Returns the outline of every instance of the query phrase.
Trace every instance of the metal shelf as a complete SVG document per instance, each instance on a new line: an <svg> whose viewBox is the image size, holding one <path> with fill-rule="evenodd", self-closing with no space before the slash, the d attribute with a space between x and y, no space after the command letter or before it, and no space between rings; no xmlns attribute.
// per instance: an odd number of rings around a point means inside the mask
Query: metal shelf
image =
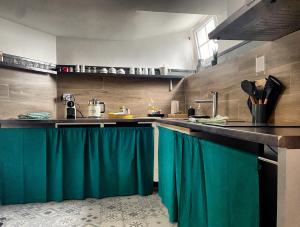
<svg viewBox="0 0 300 227"><path fill-rule="evenodd" d="M47 74L57 74L56 70L56 66L55 64L39 61L23 57L7 54L3 53L3 61L0 61L0 68L6 68L14 70L29 71L29 72Z"/></svg>
<svg viewBox="0 0 300 227"><path fill-rule="evenodd" d="M118 78L122 78L141 79L175 79L179 80L185 77L184 75L150 75L132 74L124 74L98 73L90 73L72 72L58 72L57 75L57 77L66 76L80 76L87 77L91 76L95 77L99 77Z"/></svg>
<svg viewBox="0 0 300 227"><path fill-rule="evenodd" d="M22 65L11 64L4 62L0 62L0 68L4 68L16 70L28 71L36 73L49 74L55 74L53 75L57 74L57 72L53 70L43 69L31 67L22 66Z"/></svg>

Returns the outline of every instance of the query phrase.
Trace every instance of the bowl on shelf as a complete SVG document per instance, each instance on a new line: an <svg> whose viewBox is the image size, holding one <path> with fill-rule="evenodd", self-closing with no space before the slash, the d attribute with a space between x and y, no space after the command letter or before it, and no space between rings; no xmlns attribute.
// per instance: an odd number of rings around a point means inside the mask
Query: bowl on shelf
<svg viewBox="0 0 300 227"><path fill-rule="evenodd" d="M103 73L107 74L108 72L109 71L105 68L102 68L98 71L101 73Z"/></svg>
<svg viewBox="0 0 300 227"><path fill-rule="evenodd" d="M121 74L124 75L125 74L125 70L121 68L122 69L119 69L117 70L117 74Z"/></svg>
<svg viewBox="0 0 300 227"><path fill-rule="evenodd" d="M112 74L116 74L117 72L115 68L111 67L112 68L109 68L108 72Z"/></svg>

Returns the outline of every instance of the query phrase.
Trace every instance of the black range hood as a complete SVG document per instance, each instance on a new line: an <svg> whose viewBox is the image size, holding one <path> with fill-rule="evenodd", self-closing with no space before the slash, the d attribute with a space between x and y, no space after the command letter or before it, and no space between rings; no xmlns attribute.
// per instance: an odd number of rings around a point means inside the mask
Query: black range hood
<svg viewBox="0 0 300 227"><path fill-rule="evenodd" d="M230 16L208 35L210 39L233 40L266 41L273 41L287 35L300 29L300 0L252 0Z"/></svg>

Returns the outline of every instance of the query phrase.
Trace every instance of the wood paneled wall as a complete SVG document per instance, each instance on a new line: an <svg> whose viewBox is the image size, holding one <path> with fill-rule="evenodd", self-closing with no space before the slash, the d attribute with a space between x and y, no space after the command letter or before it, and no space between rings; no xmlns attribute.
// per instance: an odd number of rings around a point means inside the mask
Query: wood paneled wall
<svg viewBox="0 0 300 227"><path fill-rule="evenodd" d="M49 76L5 69L0 69L0 119L14 118L19 114L31 111L48 111L58 118L64 118L64 107L60 101L62 93L71 93L75 95L83 114L87 116L88 101L93 98L98 98L106 103L107 113L111 111L118 111L119 107L123 105L131 109L132 113L139 116L146 116L148 104L152 98L155 104L161 108L164 113L170 113L170 100L175 99L180 101L180 108L184 113L189 105L194 105L193 100L200 98L207 98L209 91L214 90L219 91L219 114L228 116L232 119L251 121L251 116L246 105L247 95L240 89L240 82L245 79L254 80L271 74L279 78L286 87L270 122L281 123L300 123L300 47L299 43L300 37L300 30L275 42L270 42L251 50L242 56L218 65L187 78L183 81L174 82L174 90L169 93L169 80L152 80L142 79L134 80L126 77L122 79L80 76L68 77L61 77L56 80ZM265 55L266 61L266 74L255 75L255 56ZM210 104L201 104L207 114L211 113Z"/></svg>
<svg viewBox="0 0 300 227"><path fill-rule="evenodd" d="M55 118L56 115L56 106L55 102L56 94L56 81L51 77L47 75L43 75L25 72L6 69L0 69L0 119L17 118L18 115L23 113L37 111L47 111L51 113Z"/></svg>
<svg viewBox="0 0 300 227"><path fill-rule="evenodd" d="M63 93L71 93L75 95L76 101L80 106L80 108L84 115L87 116L88 106L88 101L93 98L96 98L106 103L106 113L119 111L120 106L125 106L130 109L132 114L139 116L146 116L148 104L152 98L154 104L160 107L164 113L170 113L170 105L173 98L180 101L180 106L181 110L184 110L185 104L185 99L183 87L183 81L173 81L173 91L169 93L169 80L160 80L138 79L122 78L105 78L94 76L90 76L88 77L83 75L81 76L58 77L57 84L57 98L61 97ZM57 118L64 118L64 106L61 102L57 102Z"/></svg>
<svg viewBox="0 0 300 227"><path fill-rule="evenodd" d="M238 119L247 121L251 121L251 115L246 105L247 95L240 89L240 82L246 79L250 80L261 79L270 74L275 76L282 81L285 86L284 92L280 99L270 122L281 123L300 123L300 47L299 43L300 39L300 30L274 42L269 42L252 50L245 54L227 62L223 63L201 72L186 79L184 83L185 88L186 102L187 105L192 105L194 100L200 98L207 98L209 91L215 90L219 92L219 114L228 116L232 119ZM266 70L264 75L263 73L256 75L255 70L255 57L261 55L265 55L266 63ZM209 115L211 106L209 104L203 104L202 106Z"/></svg>

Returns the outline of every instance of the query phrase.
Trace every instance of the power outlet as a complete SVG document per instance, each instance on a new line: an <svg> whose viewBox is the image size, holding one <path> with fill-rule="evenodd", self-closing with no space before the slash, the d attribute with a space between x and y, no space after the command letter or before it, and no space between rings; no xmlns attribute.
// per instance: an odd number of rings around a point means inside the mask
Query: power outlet
<svg viewBox="0 0 300 227"><path fill-rule="evenodd" d="M74 96L72 94L68 93L63 93L63 95L61 97L61 101L65 104L69 101L74 101Z"/></svg>
<svg viewBox="0 0 300 227"><path fill-rule="evenodd" d="M265 72L265 56L257 56L256 59L256 73Z"/></svg>

